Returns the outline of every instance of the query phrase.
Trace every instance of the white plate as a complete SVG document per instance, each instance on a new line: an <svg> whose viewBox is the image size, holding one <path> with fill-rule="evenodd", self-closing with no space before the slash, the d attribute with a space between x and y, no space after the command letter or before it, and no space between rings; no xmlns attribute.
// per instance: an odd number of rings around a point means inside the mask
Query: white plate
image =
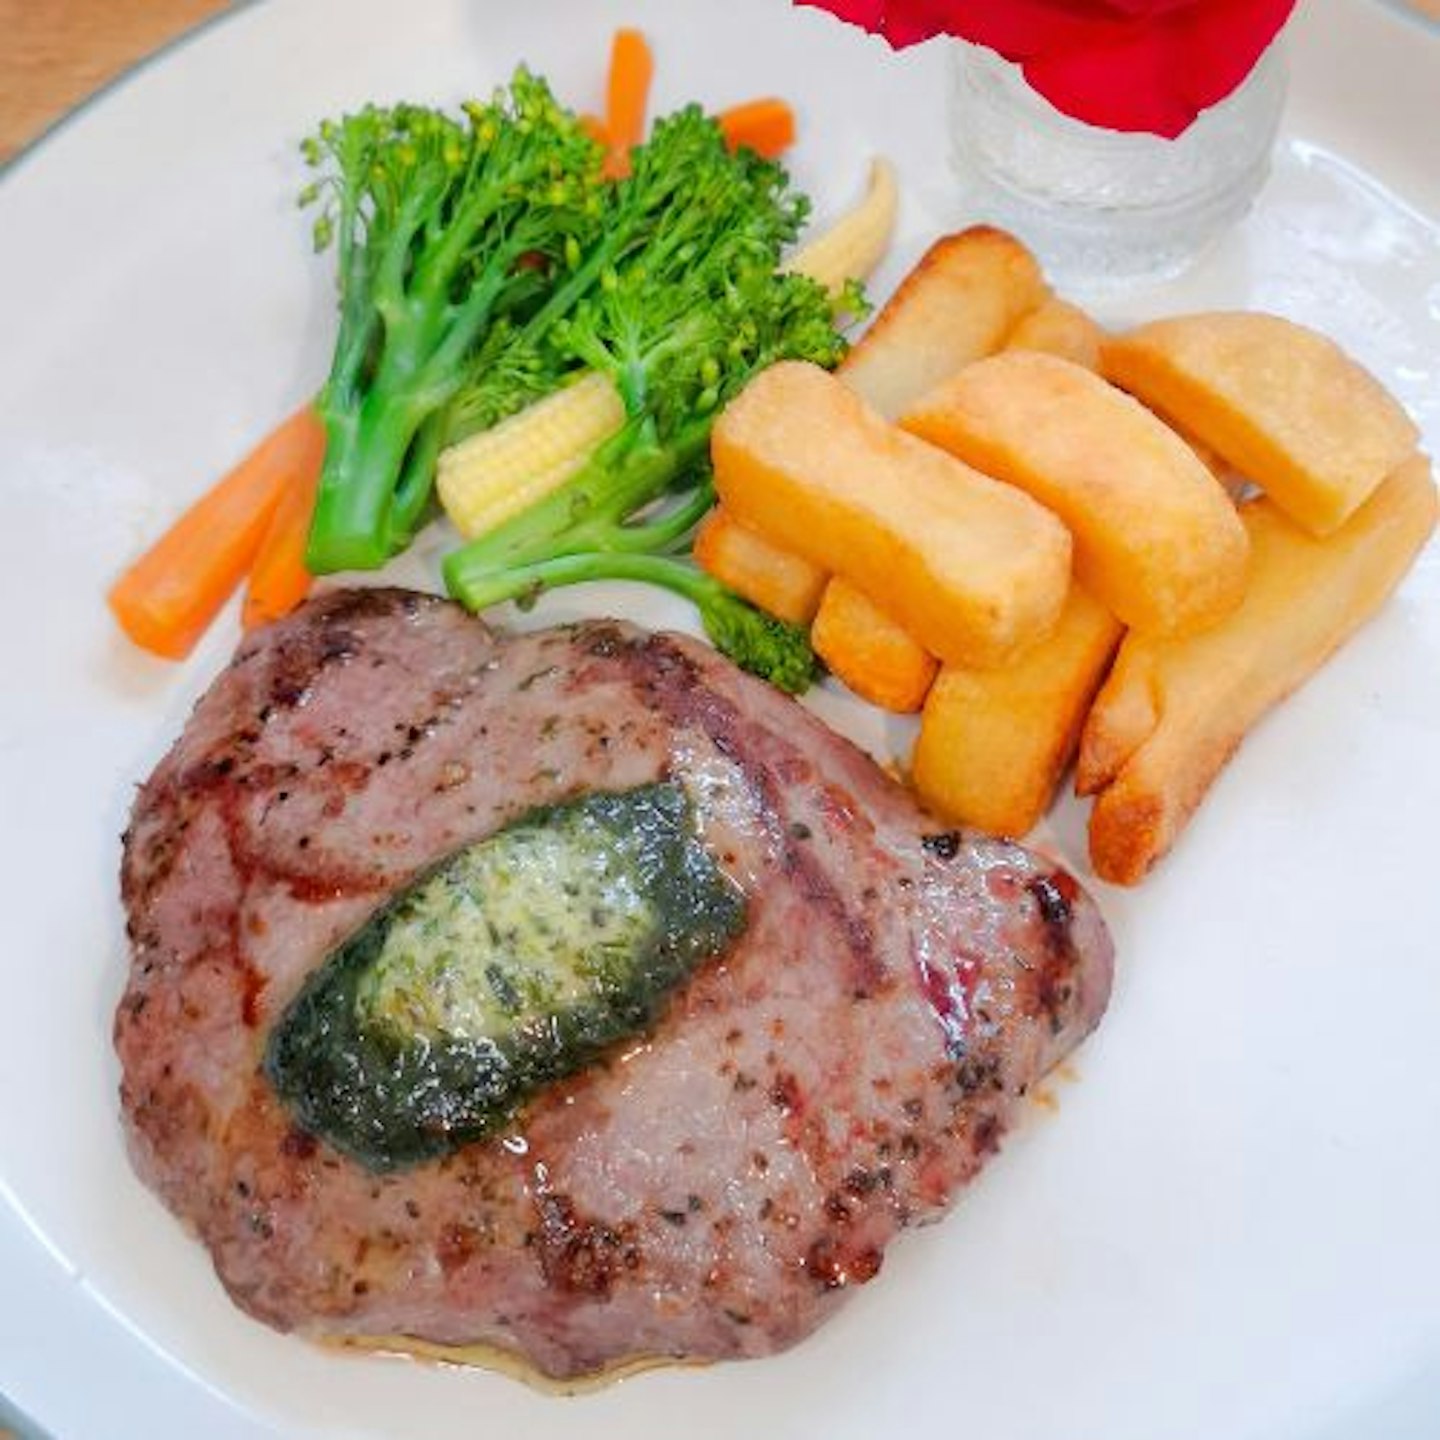
<svg viewBox="0 0 1440 1440"><path fill-rule="evenodd" d="M180 502L320 381L332 322L328 261L311 259L294 205L296 142L320 117L371 98L453 99L502 79L522 55L577 104L595 106L611 27L640 23L659 51L658 105L782 92L799 102L805 133L796 168L824 212L849 200L874 149L900 162L906 206L883 291L931 235L962 220L947 181L938 47L893 58L882 44L776 0L276 1L243 9L118 88L13 168L1 188L0 636L5 664L0 713L0 974L8 1006L0 1057L0 1390L64 1436L600 1434L718 1436L971 1432L988 1440L1414 1436L1440 1432L1440 1074L1430 1053L1440 1026L1432 838L1440 781L1440 560L1432 548L1382 617L1248 742L1172 858L1138 893L1102 892L1122 957L1112 1013L1056 1089L1058 1114L1036 1112L946 1225L905 1239L837 1321L788 1355L759 1363L651 1375L580 1401L549 1400L493 1375L330 1355L251 1323L221 1293L204 1254L131 1175L120 1142L109 1021L126 965L114 873L131 787L161 755L235 639L227 620L183 668L145 660L116 637L100 604L103 583ZM1272 307L1331 330L1393 385L1440 448L1440 46L1434 32L1363 0L1311 0L1292 37L1292 109L1277 173L1256 213L1191 277L1110 310L1113 319L1206 304ZM1084 873L1081 811L1064 806L1051 836ZM895 733L830 699L825 713L879 746ZM673 622L685 611L625 596L638 615Z"/></svg>

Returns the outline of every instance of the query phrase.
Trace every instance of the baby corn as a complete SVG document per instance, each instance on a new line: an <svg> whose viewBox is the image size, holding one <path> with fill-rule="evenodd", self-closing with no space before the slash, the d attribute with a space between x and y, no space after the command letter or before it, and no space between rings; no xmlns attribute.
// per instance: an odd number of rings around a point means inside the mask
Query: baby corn
<svg viewBox="0 0 1440 1440"><path fill-rule="evenodd" d="M814 238L806 243L784 262L782 269L807 275L837 294L849 280L864 280L879 262L888 247L894 227L898 206L898 191L892 166L884 159L878 157L872 161L867 191L862 201Z"/></svg>
<svg viewBox="0 0 1440 1440"><path fill-rule="evenodd" d="M464 537L472 538L486 533L550 493L570 478L604 441L619 430L625 421L625 409L617 389L607 375L594 371L487 430L481 431L442 451L437 463L437 488L446 513Z"/></svg>

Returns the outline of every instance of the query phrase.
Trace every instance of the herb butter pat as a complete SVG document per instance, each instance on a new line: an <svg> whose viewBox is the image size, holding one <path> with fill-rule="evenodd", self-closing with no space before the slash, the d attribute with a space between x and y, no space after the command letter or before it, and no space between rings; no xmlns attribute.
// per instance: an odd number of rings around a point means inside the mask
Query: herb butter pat
<svg viewBox="0 0 1440 1440"><path fill-rule="evenodd" d="M440 863L376 913L319 967L277 1024L267 1048L266 1073L302 1124L373 1169L389 1169L441 1154L489 1133L541 1086L575 1072L613 1043L641 1030L656 1017L671 990L740 932L744 901L699 842L684 790L663 782L622 793L595 793L565 805L535 811Z"/></svg>

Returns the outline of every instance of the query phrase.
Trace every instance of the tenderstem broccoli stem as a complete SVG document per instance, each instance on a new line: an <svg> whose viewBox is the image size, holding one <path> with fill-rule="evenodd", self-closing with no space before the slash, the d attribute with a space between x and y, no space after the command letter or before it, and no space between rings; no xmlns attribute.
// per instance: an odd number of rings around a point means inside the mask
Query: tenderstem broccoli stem
<svg viewBox="0 0 1440 1440"><path fill-rule="evenodd" d="M493 573L446 565L446 577L450 593L475 612L510 599L525 607L547 589L606 579L628 580L663 587L693 602L708 636L720 652L745 669L790 693L802 693L815 679L817 661L805 628L782 623L761 611L688 560L675 555L615 550L585 553L567 553Z"/></svg>
<svg viewBox="0 0 1440 1440"><path fill-rule="evenodd" d="M594 456L570 480L534 506L452 554L446 561L447 584L451 575L479 575L536 563L559 555L609 548L622 522L656 498L705 454L712 418L705 415L662 446L651 437L648 419L637 418L599 447Z"/></svg>
<svg viewBox="0 0 1440 1440"><path fill-rule="evenodd" d="M384 305L386 342L375 381L357 406L354 387L327 385L319 407L327 429L326 457L305 559L312 573L379 568L409 541L429 493L429 481L440 438L437 428L425 433L426 422L436 415L462 382L457 359L490 319L503 288L511 254L497 256L458 313L438 291L406 298L397 296Z"/></svg>
<svg viewBox="0 0 1440 1440"><path fill-rule="evenodd" d="M437 459L444 443L444 414L437 412L427 417L415 435L407 455L404 468L396 491L389 530L392 552L408 546L425 517L428 504L431 498Z"/></svg>
<svg viewBox="0 0 1440 1440"><path fill-rule="evenodd" d="M707 480L670 511L650 521L613 527L604 544L596 547L608 551L619 551L660 553L677 546L687 540L694 528L715 503L713 484Z"/></svg>
<svg viewBox="0 0 1440 1440"><path fill-rule="evenodd" d="M390 558L390 520L395 484L423 415L411 409L401 397L370 398L356 415L337 414L323 403L321 409L327 432L326 461L307 547L307 566L315 573L378 568ZM343 473L344 483L325 483L329 478Z"/></svg>
<svg viewBox="0 0 1440 1440"><path fill-rule="evenodd" d="M699 605L708 600L715 583L708 575L677 557L650 553L608 552L569 554L495 573L484 573L446 565L446 578L451 594L474 612L511 599L523 603L534 599L541 591L594 580L612 579L629 580L663 586Z"/></svg>

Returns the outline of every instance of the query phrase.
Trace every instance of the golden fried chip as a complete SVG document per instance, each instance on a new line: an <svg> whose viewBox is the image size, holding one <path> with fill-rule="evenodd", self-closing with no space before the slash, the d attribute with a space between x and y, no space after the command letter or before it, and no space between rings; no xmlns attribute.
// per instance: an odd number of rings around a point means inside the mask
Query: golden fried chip
<svg viewBox="0 0 1440 1440"><path fill-rule="evenodd" d="M1326 535L1342 524L1418 444L1418 430L1395 398L1328 337L1281 317L1253 312L1209 312L1155 321L1106 341L1102 348L1102 370L1112 380L1184 427L1264 489L1282 511L1313 534Z"/></svg>
<svg viewBox="0 0 1440 1440"><path fill-rule="evenodd" d="M1122 633L1121 623L1078 585L1074 585L1056 629L1010 664L985 671L945 665L930 688L912 761L911 779L922 800L942 818L1002 835L1024 836L1042 817L1075 750L1088 707L1103 678Z"/></svg>
<svg viewBox="0 0 1440 1440"><path fill-rule="evenodd" d="M1090 315L1079 307L1056 296L1051 296L1019 321L1005 338L1002 349L1038 351L1058 356L1098 373L1104 331Z"/></svg>
<svg viewBox="0 0 1440 1440"><path fill-rule="evenodd" d="M1338 533L1316 540L1284 516L1270 499L1248 501L1240 508L1252 545L1251 581L1243 604L1229 619L1201 634L1179 641L1129 634L1085 725L1077 767L1077 791L1097 795L1090 823L1091 860L1097 875L1119 884L1136 884L1171 847L1190 815L1245 735L1266 712L1305 680L1384 603L1413 561L1437 521L1437 499L1428 461L1418 454L1400 466Z"/></svg>
<svg viewBox="0 0 1440 1440"><path fill-rule="evenodd" d="M1045 633L1057 620L1069 586L1070 538L1061 522L1021 491L990 478L889 424L834 376L804 362L780 362L756 376L719 416L711 437L716 489L729 514L828 573L841 575L870 597L932 654L968 665L998 664Z"/></svg>
<svg viewBox="0 0 1440 1440"><path fill-rule="evenodd" d="M982 225L936 240L903 281L840 366L840 377L875 409L891 420L919 395L959 368L996 350L1019 319L1046 299L1047 290L1037 262L1027 249L1008 233Z"/></svg>
<svg viewBox="0 0 1440 1440"><path fill-rule="evenodd" d="M1062 519L1074 535L1076 575L1110 611L1132 628L1163 634L1191 633L1214 623L1235 608L1244 592L1248 546L1233 504L1192 450L1142 405L1080 366L1047 354L1013 350L976 362L943 382L902 415L902 426L988 474L1025 490Z"/></svg>

